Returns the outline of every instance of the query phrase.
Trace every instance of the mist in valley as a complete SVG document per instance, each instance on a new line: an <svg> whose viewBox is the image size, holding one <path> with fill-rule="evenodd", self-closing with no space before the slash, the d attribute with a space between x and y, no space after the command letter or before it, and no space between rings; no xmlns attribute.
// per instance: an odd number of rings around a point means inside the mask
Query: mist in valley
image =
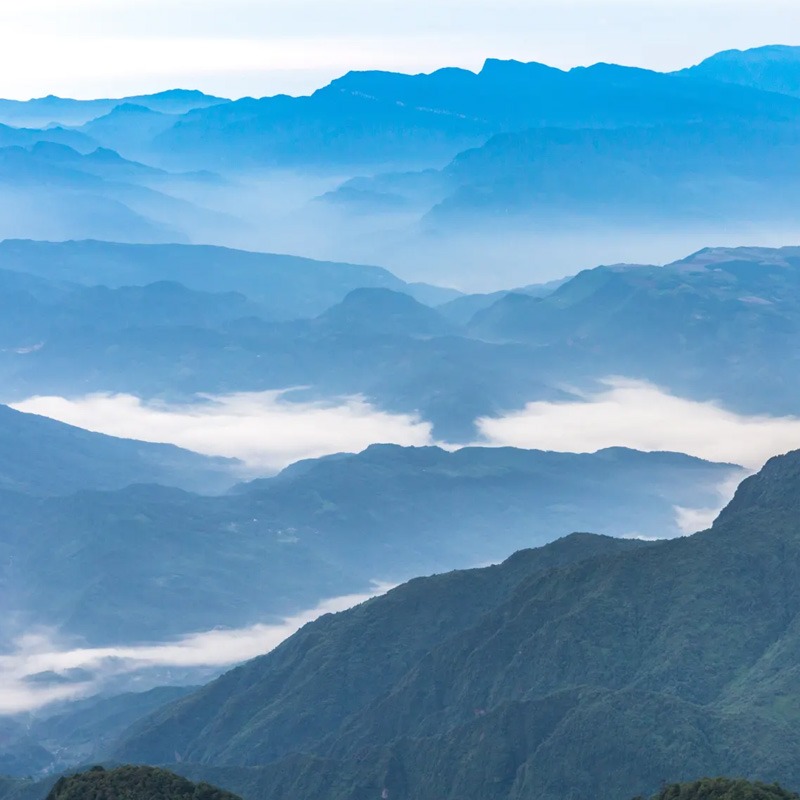
<svg viewBox="0 0 800 800"><path fill-rule="evenodd" d="M193 404L176 404L126 395L98 394L72 398L36 396L12 403L10 407L100 433L143 441L170 443L206 455L240 459L252 475L273 474L299 460L340 453L357 453L376 442L410 447L437 446L452 450L467 446L504 447L578 453L594 452L609 447L624 447L645 452L681 452L703 459L739 465L755 472L771 457L800 447L800 416L740 415L718 402L702 402L683 397L645 381L613 377L600 380L599 390L576 393L575 401L537 401L495 417L480 417L475 422L479 436L473 441L450 442L435 439L431 423L419 417L387 413L358 397L345 397L310 403L292 399L291 391L200 397Z"/></svg>
<svg viewBox="0 0 800 800"><path fill-rule="evenodd" d="M208 631L188 632L183 636L169 641L133 642L126 646L91 647L76 641L68 641L56 631L34 628L8 642L0 650L0 717L39 711L53 705L93 696L146 691L166 684L193 685L208 681L229 667L271 651L305 625L326 614L338 613L388 591L390 586L376 583L372 592L331 598L310 609L302 610L274 623L259 624L240 629L220 627ZM57 705L47 713L55 713L60 709Z"/></svg>
<svg viewBox="0 0 800 800"><path fill-rule="evenodd" d="M434 283L468 293L484 293L548 282L603 264L667 264L706 247L778 247L800 240L800 222L793 222L790 214L775 214L772 220L718 220L660 219L628 223L619 219L605 219L600 206L595 216L590 212L571 217L541 217L536 211L498 218L490 223L439 225L426 219L430 206L409 204L387 209L380 199L360 202L353 207L326 197L353 177L345 173L329 175L284 170L259 174L235 173L207 182L164 182L163 190L204 212L195 217L187 211L180 219L173 215L163 227L173 232L155 241L180 241L302 256L320 260L384 266L406 281ZM143 205L138 210L150 220L159 221L164 215ZM14 238L13 226L5 238Z"/></svg>

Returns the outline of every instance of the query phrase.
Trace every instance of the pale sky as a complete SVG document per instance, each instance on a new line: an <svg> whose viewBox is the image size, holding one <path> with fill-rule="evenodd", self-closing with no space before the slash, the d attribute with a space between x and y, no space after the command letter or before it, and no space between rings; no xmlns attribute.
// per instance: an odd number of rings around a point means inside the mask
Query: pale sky
<svg viewBox="0 0 800 800"><path fill-rule="evenodd" d="M183 86L228 96L306 93L350 69L375 68L419 72L449 65L478 69L486 57L514 58L566 67L607 61L667 70L689 65L716 51L775 43L800 44L800 2L789 0L0 0L0 97L27 98L53 93L78 97L119 96Z"/></svg>

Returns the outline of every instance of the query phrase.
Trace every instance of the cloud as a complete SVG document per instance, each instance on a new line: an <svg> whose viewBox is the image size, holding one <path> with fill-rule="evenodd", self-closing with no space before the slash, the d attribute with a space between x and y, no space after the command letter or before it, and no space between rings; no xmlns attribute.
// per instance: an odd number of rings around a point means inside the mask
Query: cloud
<svg viewBox="0 0 800 800"><path fill-rule="evenodd" d="M93 431L143 441L171 443L204 454L241 458L253 473L273 472L299 460L340 452L358 452L375 443L392 443L404 446L455 446L433 440L432 426L417 415L383 412L357 396L322 402L290 402L286 392L274 391L199 398L197 403L175 404L143 400L128 394L95 394L74 398L36 396L12 405L20 411L38 414ZM714 461L733 463L755 471L769 458L800 446L800 418L737 414L714 402L700 402L680 397L647 382L622 378L608 378L601 382L603 389L569 402L532 402L523 409L496 418L484 417L475 421L481 437L475 445L590 453L608 447L624 446L644 451L675 451Z"/></svg>
<svg viewBox="0 0 800 800"><path fill-rule="evenodd" d="M255 472L276 471L298 460L340 452L359 451L374 443L391 443L406 446L431 444L431 425L415 416L380 411L356 396L326 403L291 403L282 392L263 392L201 398L197 403L172 405L145 401L127 394L94 394L78 398L37 396L13 405L17 410L49 417L92 431L150 442L167 442L204 454L240 458Z"/></svg>
<svg viewBox="0 0 800 800"><path fill-rule="evenodd" d="M376 583L370 593L348 595L326 600L314 608L289 617L277 624L260 624L242 629L218 629L189 635L167 642L119 647L82 648L58 646L58 638L53 632L43 631L27 634L17 639L11 652L0 656L0 714L14 714L39 709L54 702L80 698L98 693L108 681L154 669L173 668L196 669L212 667L225 668L269 652L305 625L325 614L343 611L389 590L391 585Z"/></svg>
<svg viewBox="0 0 800 800"><path fill-rule="evenodd" d="M745 416L735 413L714 402L699 402L676 396L650 383L622 378L609 378L602 382L604 388L575 402L532 402L522 410L497 418L481 418L476 422L484 444L575 452L591 452L608 447L623 446L645 451L673 451L686 453L704 459L738 464L750 469L758 469L772 456L800 447L800 417Z"/></svg>
<svg viewBox="0 0 800 800"><path fill-rule="evenodd" d="M684 534L689 535L710 528L723 509L729 504L742 480L747 476L747 472L744 473L737 471L721 482L716 488L718 496L718 501L713 507L699 508L691 508L679 506L674 506L675 518L678 527Z"/></svg>
<svg viewBox="0 0 800 800"><path fill-rule="evenodd" d="M716 508L688 508L675 506L676 522L679 528L684 534L689 535L710 528L726 504L724 503Z"/></svg>

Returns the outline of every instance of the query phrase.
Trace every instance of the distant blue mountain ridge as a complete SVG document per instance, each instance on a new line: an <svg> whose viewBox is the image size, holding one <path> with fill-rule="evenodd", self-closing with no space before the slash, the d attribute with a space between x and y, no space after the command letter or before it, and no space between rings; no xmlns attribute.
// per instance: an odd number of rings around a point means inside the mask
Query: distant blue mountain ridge
<svg viewBox="0 0 800 800"><path fill-rule="evenodd" d="M130 124L140 135L139 148L187 164L242 166L255 163L269 165L411 163L445 162L462 149L481 143L494 134L542 127L595 128L730 121L758 118L764 120L796 120L800 115L799 82L800 48L778 46L721 53L692 68L669 74L602 63L565 71L542 64L488 59L478 73L452 67L417 75L377 71L350 72L307 97L278 96L230 101L195 91L172 90L158 94L87 101L48 97L28 101L0 100L0 123L21 127L82 126L88 135L99 134L104 145L117 149L113 138L130 139Z"/></svg>
<svg viewBox="0 0 800 800"><path fill-rule="evenodd" d="M562 70L541 64L489 59L478 73L450 67L420 76L378 71L350 72L307 97L280 96L229 100L184 90L112 100L77 101L50 97L27 102L0 100L0 104L0 238L83 239L155 243L198 242L307 254L332 260L383 262L399 270L396 242L404 246L404 261L433 265L430 274L415 266L413 274L456 282L450 265L465 248L449 248L443 258L434 253L435 235L490 237L493 251L521 251L507 235L538 226L556 234L589 228L620 230L666 224L676 229L699 224L718 229L744 222L792 230L800 203L800 143L799 48L776 46L718 54L689 69L670 74L610 64ZM266 220L248 208L237 182L253 182L270 170L328 181L313 204L309 193L287 219ZM338 227L345 245L328 247L325 237ZM381 232L365 254L370 224ZM230 182L230 191L210 189L214 182ZM572 261L564 272L583 266Z"/></svg>

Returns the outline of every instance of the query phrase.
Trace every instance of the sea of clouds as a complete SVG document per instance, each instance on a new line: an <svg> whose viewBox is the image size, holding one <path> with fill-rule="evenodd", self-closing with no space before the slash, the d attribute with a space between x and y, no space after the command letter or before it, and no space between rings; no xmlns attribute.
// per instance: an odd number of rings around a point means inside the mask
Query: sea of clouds
<svg viewBox="0 0 800 800"><path fill-rule="evenodd" d="M452 449L460 445L434 440L431 425L418 415L385 412L359 397L338 398L327 402L292 402L285 391L206 396L191 404L172 404L145 400L126 394L95 394L79 397L36 396L12 405L15 409L48 417L89 430L120 437L173 444L208 455L234 457L243 461L255 473L269 474L301 459L341 452L357 452L374 443L392 443L405 446L441 445ZM476 420L479 438L474 444L587 453L608 447L622 446L645 451L676 451L713 461L735 463L755 471L770 457L800 447L800 418L738 414L715 402L700 402L676 395L649 382L609 377L595 391L568 402L539 401L497 417L486 417Z"/></svg>

